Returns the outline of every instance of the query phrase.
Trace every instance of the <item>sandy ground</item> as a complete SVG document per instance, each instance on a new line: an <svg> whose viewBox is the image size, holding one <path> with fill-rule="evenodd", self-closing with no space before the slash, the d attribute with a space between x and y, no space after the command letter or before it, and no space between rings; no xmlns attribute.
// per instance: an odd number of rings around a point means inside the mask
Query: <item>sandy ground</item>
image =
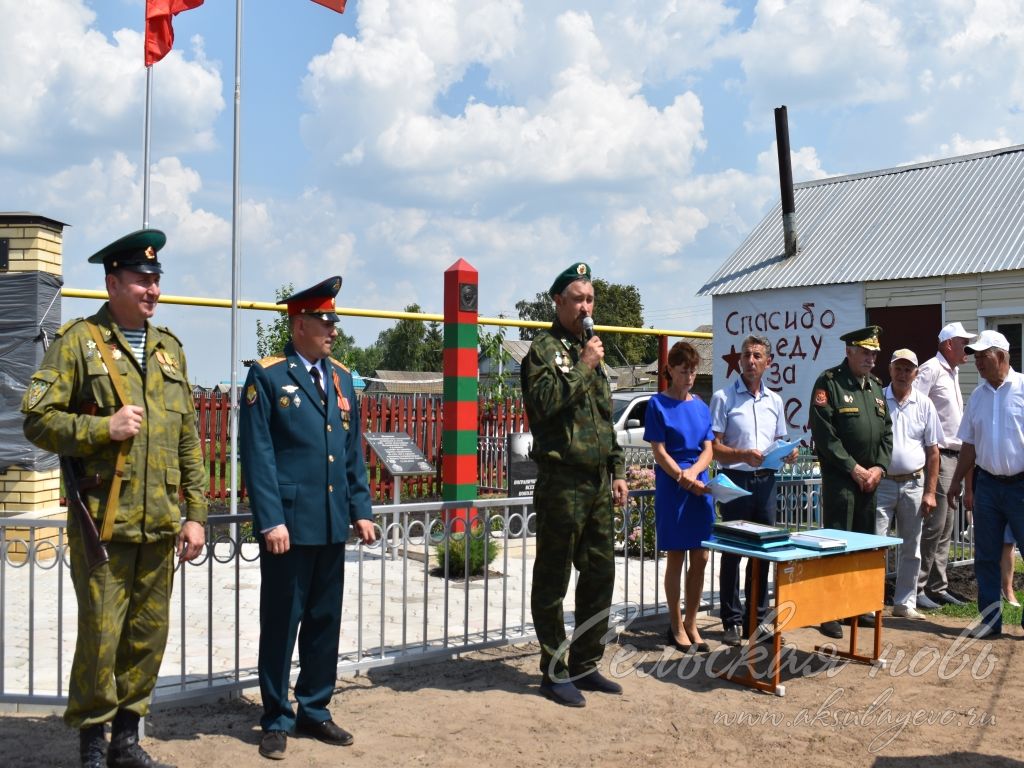
<svg viewBox="0 0 1024 768"><path fill-rule="evenodd" d="M551 766L610 765L677 766L692 762L704 765L809 766L1024 766L1020 711L1024 702L1024 634L1019 626L1006 628L1010 635L989 643L957 640L965 621L935 616L923 621L886 619L882 656L890 661L885 670L854 663L824 661L812 648L826 640L814 628L787 632L783 664L784 698L754 691L708 675L710 667L723 668L738 652L719 648L720 624L708 617L704 634L714 652L686 659L677 652L663 652L664 619L633 624L606 652L605 665L624 685L624 696L589 694L586 709L565 709L538 696L537 646L527 645L475 653L444 662L384 669L341 681L332 705L335 720L356 735L353 747L333 747L308 739L289 739L286 761L276 764L258 757L258 694L215 704L160 710L150 717L145 745L154 757L179 766L230 767L257 765L332 766ZM77 766L77 737L54 715L0 715L0 764L15 766Z"/></svg>

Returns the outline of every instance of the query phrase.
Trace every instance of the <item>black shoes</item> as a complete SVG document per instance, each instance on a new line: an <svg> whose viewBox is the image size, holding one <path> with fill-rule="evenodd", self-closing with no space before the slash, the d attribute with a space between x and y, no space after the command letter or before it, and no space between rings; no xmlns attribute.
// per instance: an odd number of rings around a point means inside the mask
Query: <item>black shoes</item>
<svg viewBox="0 0 1024 768"><path fill-rule="evenodd" d="M106 765L107 745L103 724L96 724L81 729L79 734L80 740L80 758L82 768L102 768Z"/></svg>
<svg viewBox="0 0 1024 768"><path fill-rule="evenodd" d="M842 628L838 621L829 621L821 623L819 630L824 636L834 639L842 639L843 635Z"/></svg>
<svg viewBox="0 0 1024 768"><path fill-rule="evenodd" d="M287 742L287 737L285 732L276 730L264 732L259 745L259 753L264 757L277 760L284 759Z"/></svg>
<svg viewBox="0 0 1024 768"><path fill-rule="evenodd" d="M138 726L140 718L137 714L125 711L120 709L113 720L111 740L107 753L107 768L174 768L173 766L155 761L143 750L138 741Z"/></svg>
<svg viewBox="0 0 1024 768"><path fill-rule="evenodd" d="M303 720L296 723L295 732L299 734L317 739L325 743L338 746L350 746L354 740L352 734L337 725L331 719L319 723Z"/></svg>
<svg viewBox="0 0 1024 768"><path fill-rule="evenodd" d="M578 691L586 691L610 694L621 694L623 690L621 685L603 676L597 669L575 679L573 683Z"/></svg>
<svg viewBox="0 0 1024 768"><path fill-rule="evenodd" d="M965 636L972 639L999 639L1002 635L1001 631L996 629L990 625L983 623L979 623L966 632Z"/></svg>
<svg viewBox="0 0 1024 768"><path fill-rule="evenodd" d="M930 599L941 606L942 605L963 605L965 601L947 591L939 592L931 592L927 594Z"/></svg>
<svg viewBox="0 0 1024 768"><path fill-rule="evenodd" d="M732 625L725 628L722 642L726 645L734 647L741 645L742 640L738 626Z"/></svg>
<svg viewBox="0 0 1024 768"><path fill-rule="evenodd" d="M858 625L861 626L870 628L875 626L875 615L872 613L866 613L856 617ZM844 623L852 625L854 616L844 620Z"/></svg>
<svg viewBox="0 0 1024 768"><path fill-rule="evenodd" d="M573 683L566 681L551 680L546 678L540 683L540 691L544 696L558 704L570 707L584 707L586 703L585 699Z"/></svg>
<svg viewBox="0 0 1024 768"><path fill-rule="evenodd" d="M684 644L677 641L672 630L671 626L669 626L666 631L666 646L674 648L683 653L690 653L696 650L695 644Z"/></svg>

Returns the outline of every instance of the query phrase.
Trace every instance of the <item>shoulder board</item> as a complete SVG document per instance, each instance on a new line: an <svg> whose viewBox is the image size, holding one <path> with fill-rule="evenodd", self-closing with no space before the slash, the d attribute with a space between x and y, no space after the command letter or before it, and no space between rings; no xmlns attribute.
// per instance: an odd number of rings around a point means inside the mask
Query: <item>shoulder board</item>
<svg viewBox="0 0 1024 768"><path fill-rule="evenodd" d="M834 378L836 372L835 369L828 369L823 374L825 378L830 379Z"/></svg>
<svg viewBox="0 0 1024 768"><path fill-rule="evenodd" d="M349 369L340 361L332 357L329 357L329 360L336 366L340 368L347 373L350 373L350 369Z"/></svg>
<svg viewBox="0 0 1024 768"><path fill-rule="evenodd" d="M287 359L283 356L269 356L257 362L256 364L265 369L282 362L283 362Z"/></svg>
<svg viewBox="0 0 1024 768"><path fill-rule="evenodd" d="M170 337L177 343L179 347L183 346L179 338L168 328L164 326L154 326L157 331Z"/></svg>
<svg viewBox="0 0 1024 768"><path fill-rule="evenodd" d="M869 379L880 387L883 387L882 381L874 374L869 373Z"/></svg>
<svg viewBox="0 0 1024 768"><path fill-rule="evenodd" d="M55 336L62 336L74 326L79 323L84 322L85 318L78 317L68 321L61 326L56 332Z"/></svg>

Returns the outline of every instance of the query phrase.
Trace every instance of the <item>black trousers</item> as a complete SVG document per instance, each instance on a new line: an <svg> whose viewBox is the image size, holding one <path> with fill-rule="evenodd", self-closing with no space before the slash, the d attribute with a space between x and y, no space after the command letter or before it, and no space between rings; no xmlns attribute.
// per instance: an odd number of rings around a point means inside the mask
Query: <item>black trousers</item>
<svg viewBox="0 0 1024 768"><path fill-rule="evenodd" d="M723 521L745 520L770 525L776 524L777 499L776 494L776 475L772 470L746 471L723 469L723 473L739 487L748 491L752 494L719 506ZM739 569L741 556L724 552L721 556L720 579L721 618L724 627L741 626L747 631L748 615L743 610L739 595ZM767 590L769 563L761 563L758 586L760 598L757 613L758 624L764 622L769 610L769 599ZM745 598L749 607L752 584L752 564L748 557L746 569Z"/></svg>

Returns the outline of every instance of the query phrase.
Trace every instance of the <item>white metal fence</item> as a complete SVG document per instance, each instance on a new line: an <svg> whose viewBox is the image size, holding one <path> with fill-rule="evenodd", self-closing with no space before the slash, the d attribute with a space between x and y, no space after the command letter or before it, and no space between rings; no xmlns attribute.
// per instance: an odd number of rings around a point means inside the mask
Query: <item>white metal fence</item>
<svg viewBox="0 0 1024 768"><path fill-rule="evenodd" d="M452 522L459 513L466 516L468 503L424 503L374 507L380 538L373 546L350 544L347 559L338 670L343 673L536 639L529 610L535 525L529 499L483 499L472 503L479 522L468 536L495 559L482 575L468 578L454 568L448 544L465 544L462 526ZM169 641L154 699L157 704L217 696L258 685L256 671L259 628L259 551L246 531L250 515L213 515L209 520L207 549L202 557L177 569ZM0 706L59 705L66 701L67 681L75 645L77 608L70 580L65 520L0 519ZM631 491L628 513L616 516L617 550L612 622L662 613L663 562L659 552L642 545L653 524L653 490ZM779 482L779 522L795 528L818 527L820 481L815 477L787 478ZM713 556L705 578L703 609L713 611L717 602L717 562ZM959 521L950 562L965 560L973 548L959 534L968 527ZM572 624L573 588L566 595L566 621Z"/></svg>

